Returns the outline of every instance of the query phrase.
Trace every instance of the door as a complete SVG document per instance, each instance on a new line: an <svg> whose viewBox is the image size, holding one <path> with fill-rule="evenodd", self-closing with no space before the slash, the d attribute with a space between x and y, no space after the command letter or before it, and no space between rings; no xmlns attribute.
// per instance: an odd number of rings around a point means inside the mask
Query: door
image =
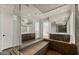
<svg viewBox="0 0 79 59"><path fill-rule="evenodd" d="M1 25L2 29L1 27L2 32L1 30L2 34L1 33L2 36L2 50L7 48L12 47L13 35L13 26L12 15L12 11L6 8L2 8L2 10L1 15L2 13L1 18Z"/></svg>
<svg viewBox="0 0 79 59"><path fill-rule="evenodd" d="M21 33L20 28L20 21L19 18L21 18L17 16L18 14L18 10L19 8L15 8L15 6L17 7L19 5L4 5L0 5L0 51L2 51L4 49L17 46L20 45L21 45L21 35L20 31ZM20 44L19 45L19 43L20 43Z"/></svg>

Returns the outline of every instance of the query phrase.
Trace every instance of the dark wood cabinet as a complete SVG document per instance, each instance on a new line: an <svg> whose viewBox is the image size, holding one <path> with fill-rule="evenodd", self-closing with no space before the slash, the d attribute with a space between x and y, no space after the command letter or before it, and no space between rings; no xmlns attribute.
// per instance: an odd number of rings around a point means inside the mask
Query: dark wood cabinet
<svg viewBox="0 0 79 59"><path fill-rule="evenodd" d="M26 34L22 34L22 42L30 40L35 40L35 33L30 33Z"/></svg>

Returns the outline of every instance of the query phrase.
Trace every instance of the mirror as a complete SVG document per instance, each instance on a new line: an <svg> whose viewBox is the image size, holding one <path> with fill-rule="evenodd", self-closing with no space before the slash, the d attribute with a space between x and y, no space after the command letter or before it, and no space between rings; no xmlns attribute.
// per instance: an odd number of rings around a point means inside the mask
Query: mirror
<svg viewBox="0 0 79 59"><path fill-rule="evenodd" d="M63 32L61 33L67 33L67 25L56 25L56 32L61 32L59 33Z"/></svg>

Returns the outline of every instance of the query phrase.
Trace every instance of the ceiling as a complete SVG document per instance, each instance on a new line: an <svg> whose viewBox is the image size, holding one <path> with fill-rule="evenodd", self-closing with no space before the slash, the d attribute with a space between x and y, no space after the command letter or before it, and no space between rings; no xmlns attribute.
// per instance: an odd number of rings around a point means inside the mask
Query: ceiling
<svg viewBox="0 0 79 59"><path fill-rule="evenodd" d="M20 8L22 8L21 12L21 16L24 17L25 17L30 20L35 21L43 20L43 21L47 19L48 17L52 23L53 21L53 20L57 19L58 21L61 17L63 20L66 16L69 17L70 12L71 8L70 10L71 5L59 4L24 4L26 5L21 5L22 7Z"/></svg>
<svg viewBox="0 0 79 59"><path fill-rule="evenodd" d="M34 4L33 6L40 10L42 13L45 13L55 9L64 5L65 4Z"/></svg>

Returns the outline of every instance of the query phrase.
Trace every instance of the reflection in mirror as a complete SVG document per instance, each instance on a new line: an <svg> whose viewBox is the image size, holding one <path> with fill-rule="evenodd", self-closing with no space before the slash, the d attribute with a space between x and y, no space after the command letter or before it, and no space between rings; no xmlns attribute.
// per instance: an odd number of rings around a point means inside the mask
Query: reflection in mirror
<svg viewBox="0 0 79 59"><path fill-rule="evenodd" d="M33 22L29 21L30 20L26 18L22 18L21 23L21 31L22 35L24 33L29 33L30 32L30 28L32 23Z"/></svg>
<svg viewBox="0 0 79 59"><path fill-rule="evenodd" d="M56 32L59 32L62 33L60 32L65 33L67 32L67 25L56 25Z"/></svg>
<svg viewBox="0 0 79 59"><path fill-rule="evenodd" d="M50 28L49 24L49 20L48 22L49 19L45 21L43 23L43 38L49 38L49 26Z"/></svg>
<svg viewBox="0 0 79 59"><path fill-rule="evenodd" d="M26 18L28 17L22 17L21 20L21 29L22 39L23 43L25 41L27 41L31 39L31 35L33 32L32 33L33 27L33 22L30 20Z"/></svg>
<svg viewBox="0 0 79 59"><path fill-rule="evenodd" d="M54 20L51 25L55 27L56 29L55 28L56 32L57 33L65 33L69 32L69 25L70 27L69 20L70 16L68 14L66 17L62 17L62 16ZM61 20L61 21L60 22L60 20Z"/></svg>
<svg viewBox="0 0 79 59"><path fill-rule="evenodd" d="M64 23L65 24L60 23L62 24L56 24L56 32L63 33L67 33L68 31L67 32L68 27L66 26L69 26L68 22L69 24L69 19L68 19L62 23Z"/></svg>

